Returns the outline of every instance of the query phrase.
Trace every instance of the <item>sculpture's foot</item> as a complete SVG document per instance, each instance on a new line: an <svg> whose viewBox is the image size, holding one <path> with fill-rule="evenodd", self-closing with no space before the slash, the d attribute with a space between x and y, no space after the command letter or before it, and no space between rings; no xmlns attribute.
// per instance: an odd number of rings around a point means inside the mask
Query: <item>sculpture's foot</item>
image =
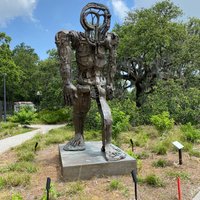
<svg viewBox="0 0 200 200"><path fill-rule="evenodd" d="M107 144L105 147L105 151L106 159L109 161L115 161L123 159L127 156L126 155L123 151L122 153L122 150L115 146L111 144Z"/></svg>
<svg viewBox="0 0 200 200"><path fill-rule="evenodd" d="M83 137L81 134L76 134L74 138L69 141L63 148L65 151L80 151L85 150L85 145Z"/></svg>

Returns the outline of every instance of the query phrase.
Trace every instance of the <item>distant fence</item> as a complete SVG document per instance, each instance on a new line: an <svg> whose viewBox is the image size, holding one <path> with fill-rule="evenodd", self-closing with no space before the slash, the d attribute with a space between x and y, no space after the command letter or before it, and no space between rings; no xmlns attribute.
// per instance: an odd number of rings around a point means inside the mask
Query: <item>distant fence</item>
<svg viewBox="0 0 200 200"><path fill-rule="evenodd" d="M13 102L6 102L6 114L9 115L13 114L14 106ZM4 102L2 101L0 101L0 120L2 120L4 115Z"/></svg>

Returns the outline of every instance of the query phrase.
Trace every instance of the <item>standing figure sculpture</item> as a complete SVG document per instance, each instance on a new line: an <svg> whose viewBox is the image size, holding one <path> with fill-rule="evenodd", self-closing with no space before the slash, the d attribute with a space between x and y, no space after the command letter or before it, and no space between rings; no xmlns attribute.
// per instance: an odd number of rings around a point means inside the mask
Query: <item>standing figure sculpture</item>
<svg viewBox="0 0 200 200"><path fill-rule="evenodd" d="M111 16L107 7L101 4L93 3L88 3L82 10L80 17L81 24L85 30L85 32L67 31L63 30L56 34L56 43L58 50L60 61L60 70L64 85L64 97L67 105L73 105L73 122L75 130L75 137L64 146L64 150L69 151L80 151L85 149L84 137L83 132L85 119L91 104L91 96L95 96L95 97L102 120L102 151L105 152L106 158L108 161L122 159L126 156L119 148L117 148L111 144L112 120L111 111L105 99L111 99L113 95L113 80L116 69L116 47L118 43L118 38L116 34L107 32L110 26L110 20ZM71 75L71 61L73 50L75 51L78 71L78 78L76 87L73 85Z"/></svg>

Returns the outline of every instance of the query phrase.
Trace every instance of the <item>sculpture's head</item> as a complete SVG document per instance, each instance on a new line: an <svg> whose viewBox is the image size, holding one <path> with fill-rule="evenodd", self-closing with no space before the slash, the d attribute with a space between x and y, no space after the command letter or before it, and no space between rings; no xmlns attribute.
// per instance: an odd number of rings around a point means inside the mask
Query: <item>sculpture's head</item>
<svg viewBox="0 0 200 200"><path fill-rule="evenodd" d="M89 43L93 45L100 44L98 43L102 43L105 41L105 37L107 32L110 27L110 19L111 17L110 12L106 6L102 4L94 3L88 3L82 10L80 17L80 21L82 26L85 30L86 37Z"/></svg>

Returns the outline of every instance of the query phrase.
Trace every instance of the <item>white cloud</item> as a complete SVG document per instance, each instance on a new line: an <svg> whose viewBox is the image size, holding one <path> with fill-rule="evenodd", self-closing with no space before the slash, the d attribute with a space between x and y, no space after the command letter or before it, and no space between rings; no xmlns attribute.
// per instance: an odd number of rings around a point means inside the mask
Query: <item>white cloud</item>
<svg viewBox="0 0 200 200"><path fill-rule="evenodd" d="M33 12L36 6L37 0L0 0L0 27L5 27L9 21L10 21L17 17L24 17L28 18L33 21L35 21L34 17L33 16Z"/></svg>
<svg viewBox="0 0 200 200"><path fill-rule="evenodd" d="M123 0L111 0L111 1L115 15L117 15L120 19L121 20L122 20L126 17L127 13L129 10L129 9Z"/></svg>
<svg viewBox="0 0 200 200"><path fill-rule="evenodd" d="M171 0L174 4L178 6L183 10L185 17L196 17L200 18L200 14L199 10L200 6L200 1L198 0ZM148 8L157 2L162 1L160 0L135 0L135 4L134 8L142 8L140 7Z"/></svg>

